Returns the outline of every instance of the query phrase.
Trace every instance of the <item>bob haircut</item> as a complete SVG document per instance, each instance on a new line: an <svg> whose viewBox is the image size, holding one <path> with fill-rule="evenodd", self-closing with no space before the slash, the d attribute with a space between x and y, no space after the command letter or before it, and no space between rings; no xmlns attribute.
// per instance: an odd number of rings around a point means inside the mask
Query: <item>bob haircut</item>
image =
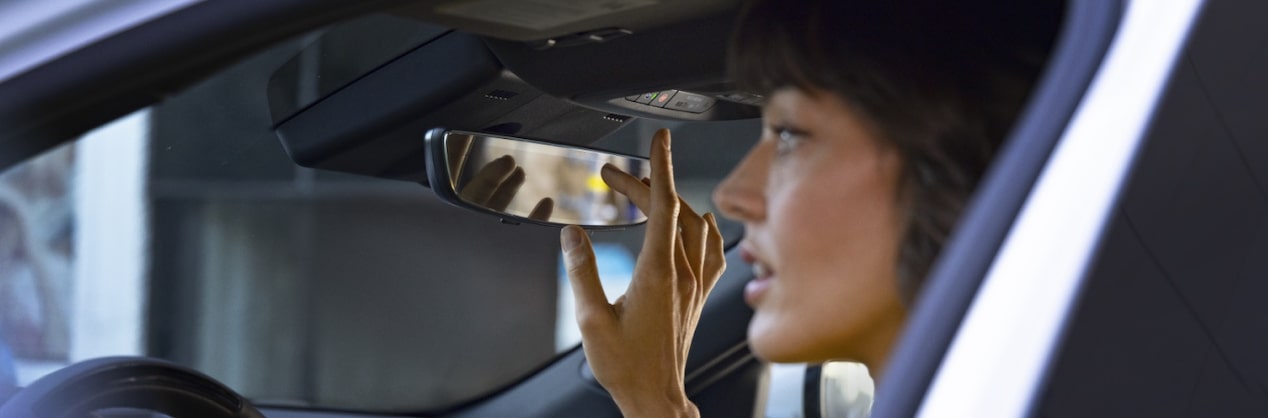
<svg viewBox="0 0 1268 418"><path fill-rule="evenodd" d="M729 71L739 87L764 96L782 88L795 88L810 94L833 94L858 112L884 145L898 152L903 162L897 199L906 214L897 267L900 293L908 304L913 301L972 193L1022 108L1049 55L1062 16L1063 4L1060 0L939 1L935 0L756 0L745 7L729 50Z"/></svg>

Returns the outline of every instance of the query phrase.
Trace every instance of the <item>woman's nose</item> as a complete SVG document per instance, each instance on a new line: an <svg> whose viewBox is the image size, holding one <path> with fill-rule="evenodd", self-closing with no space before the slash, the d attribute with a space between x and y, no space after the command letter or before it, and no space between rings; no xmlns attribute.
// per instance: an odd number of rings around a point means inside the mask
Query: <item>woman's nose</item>
<svg viewBox="0 0 1268 418"><path fill-rule="evenodd" d="M714 191L713 198L715 205L719 209L723 216L742 222L752 222L764 219L765 215L765 188L767 180L767 172L769 168L769 158L765 149L766 142L762 141L755 145L744 158L720 184Z"/></svg>

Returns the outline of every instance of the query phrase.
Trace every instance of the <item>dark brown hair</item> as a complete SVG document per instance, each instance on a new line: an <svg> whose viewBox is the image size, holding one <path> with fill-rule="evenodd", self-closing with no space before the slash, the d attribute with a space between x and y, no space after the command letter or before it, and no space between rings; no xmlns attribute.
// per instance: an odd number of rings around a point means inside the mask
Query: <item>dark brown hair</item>
<svg viewBox="0 0 1268 418"><path fill-rule="evenodd" d="M861 114L885 144L900 153L903 163L898 199L905 212L906 227L899 252L898 274L900 290L909 303L914 298L975 187L1011 127L1041 71L1056 34L1063 8L1059 0L940 1L936 0L757 0L748 5L738 24L729 55L731 76L742 88L764 96L783 87L834 94Z"/></svg>

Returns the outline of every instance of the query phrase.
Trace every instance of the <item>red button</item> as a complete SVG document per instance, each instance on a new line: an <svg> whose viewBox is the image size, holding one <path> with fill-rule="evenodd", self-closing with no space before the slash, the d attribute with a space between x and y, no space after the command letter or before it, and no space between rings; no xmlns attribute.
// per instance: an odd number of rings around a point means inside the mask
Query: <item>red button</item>
<svg viewBox="0 0 1268 418"><path fill-rule="evenodd" d="M675 96L677 92L676 90L667 90L659 93L656 97L652 104L653 106L660 107L665 107L669 103L673 96Z"/></svg>

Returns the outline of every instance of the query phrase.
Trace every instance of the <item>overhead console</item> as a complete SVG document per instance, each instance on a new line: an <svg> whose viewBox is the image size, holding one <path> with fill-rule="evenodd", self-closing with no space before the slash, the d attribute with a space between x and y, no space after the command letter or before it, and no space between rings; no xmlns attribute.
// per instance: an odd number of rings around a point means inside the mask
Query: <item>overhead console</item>
<svg viewBox="0 0 1268 418"><path fill-rule="evenodd" d="M267 90L275 131L288 155L299 165L326 170L426 183L423 133L437 127L511 135L579 145L591 144L637 117L699 121L759 118L761 98L734 89L725 79L725 53L735 17L734 1L703 2L714 9L673 5L687 20L655 25L645 0L615 1L626 6L608 15L598 14L558 27L586 27L577 33L542 27L533 31L512 30L487 22L470 22L440 11L518 2L481 0L444 3L424 1L390 15L370 16L330 30L310 40L307 46L273 74ZM455 30L418 21L420 17L460 26ZM535 0L527 3L568 3L549 0ZM616 26L589 27L587 22ZM618 15L635 16L622 22Z"/></svg>
<svg viewBox="0 0 1268 418"><path fill-rule="evenodd" d="M760 117L759 109L764 99L760 96L732 89L710 92L703 88L698 88L694 91L678 90L668 90L625 96L625 103L613 99L608 100L605 104L624 109L629 112L662 119L715 120L746 119Z"/></svg>
<svg viewBox="0 0 1268 418"><path fill-rule="evenodd" d="M747 119L760 117L761 97L736 89L728 80L726 72L726 52L738 9L724 11L601 41L543 48L541 43L485 38L490 49L506 67L527 82L547 93L591 108L649 118L697 121Z"/></svg>
<svg viewBox="0 0 1268 418"><path fill-rule="evenodd" d="M427 182L423 136L427 130L435 127L507 134L573 144L587 144L600 139L634 118L628 115L587 108L543 93L506 70L479 37L464 33L423 28L412 36L425 38L399 55L379 60L382 39L375 38L359 41L349 34L320 37L275 72L270 81L268 95L274 121L274 130L291 159L301 166L355 174L423 183ZM389 27L396 18L379 18L374 26Z"/></svg>

